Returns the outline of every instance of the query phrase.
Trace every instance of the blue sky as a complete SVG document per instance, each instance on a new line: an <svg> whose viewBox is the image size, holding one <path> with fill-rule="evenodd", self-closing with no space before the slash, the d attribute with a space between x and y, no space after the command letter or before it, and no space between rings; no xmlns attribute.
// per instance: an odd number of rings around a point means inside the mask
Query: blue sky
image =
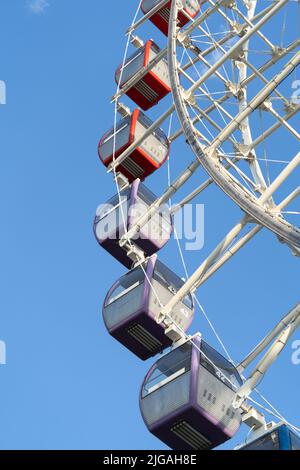
<svg viewBox="0 0 300 470"><path fill-rule="evenodd" d="M95 0L53 0L37 3L24 0L0 0L1 30L0 80L7 82L7 104L0 106L1 152L0 193L2 223L0 235L1 251L0 339L7 344L7 366L0 366L0 449L165 449L164 445L149 434L140 417L138 399L140 384L153 361L140 362L107 334L101 318L101 307L104 296L115 280L125 272L124 268L98 246L93 236L92 223L96 207L115 193L113 181L98 161L97 144L100 137L113 123L113 109L108 102L115 89L113 74L122 57L125 31L132 17L131 3L118 0L114 3ZM198 296L235 360L241 359L273 324L299 300L299 261L271 234L263 232L198 291ZM288 347L261 386L262 391L289 421L300 425L298 397L300 367L291 363L292 348ZM211 188L196 201L205 204L205 246L201 252L186 254L191 273L241 215L240 210L216 188ZM171 161L174 175L193 159L191 152L182 139L172 150ZM171 241L161 253L161 259L182 276L183 270L175 242ZM200 330L216 348L218 343L198 311L191 332ZM146 182L156 192L168 184L165 166ZM154 36L162 46L164 39L148 24L143 30L144 38ZM188 185L192 190L204 176L200 170ZM227 448L243 439L243 432Z"/></svg>

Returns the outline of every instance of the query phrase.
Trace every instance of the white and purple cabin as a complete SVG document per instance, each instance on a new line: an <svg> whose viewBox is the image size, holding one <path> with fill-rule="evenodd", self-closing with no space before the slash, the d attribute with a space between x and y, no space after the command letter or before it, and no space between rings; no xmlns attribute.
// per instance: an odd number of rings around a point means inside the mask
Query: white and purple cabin
<svg viewBox="0 0 300 470"><path fill-rule="evenodd" d="M154 256L153 254L142 267L135 268L122 277L112 286L105 299L103 307L103 316L106 327L110 334L141 359L145 360L161 352L168 347L172 346L172 341L165 334L165 325L157 322L161 309L160 301L165 306L182 286L185 282ZM194 304L192 296L188 294L183 300L176 305L172 312L171 317L183 331L187 331L194 317Z"/></svg>
<svg viewBox="0 0 300 470"><path fill-rule="evenodd" d="M270 425L263 431L258 430L254 433L247 436L246 441L241 445L234 450L251 451L289 451L293 450L300 451L300 435L292 429L284 422L281 422L275 425Z"/></svg>
<svg viewBox="0 0 300 470"><path fill-rule="evenodd" d="M98 208L94 224L94 233L99 244L122 264L129 269L132 267L132 260L128 257L125 249L118 244L122 237L137 221L147 210L152 203L156 200L156 196L137 179L132 185L120 192L120 199L118 194ZM169 240L172 232L172 219L169 210L167 206L162 206L140 230L138 234L133 238L132 243L142 250L147 257L159 251Z"/></svg>
<svg viewBox="0 0 300 470"><path fill-rule="evenodd" d="M241 424L241 412L232 408L232 403L235 396L235 390L241 386L242 381L236 367L205 342L201 338L199 333L193 339L174 349L156 362L147 375L142 386L140 397L140 408L145 423L150 432L172 449L177 450L202 450L215 448L233 437L239 429Z"/></svg>

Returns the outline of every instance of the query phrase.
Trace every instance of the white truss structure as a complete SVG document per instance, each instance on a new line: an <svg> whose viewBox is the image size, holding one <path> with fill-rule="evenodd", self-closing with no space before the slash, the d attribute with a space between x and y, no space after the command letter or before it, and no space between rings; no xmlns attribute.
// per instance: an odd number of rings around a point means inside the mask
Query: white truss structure
<svg viewBox="0 0 300 470"><path fill-rule="evenodd" d="M108 171L115 174L118 190L125 184L116 173L116 169L149 135L175 112L181 127L169 137L170 143L184 135L195 157L184 171L166 188L149 209L121 239L120 243L137 266L145 261L145 255L134 244L133 238L149 220L162 204L166 203L191 177L201 167L208 175L206 180L171 209L172 215L211 185L216 185L242 209L244 215L204 260L167 305L162 305L158 322L164 322L168 327L167 333L178 341L191 340L174 324L170 314L175 305L190 292L195 294L196 290L263 229L268 229L290 248L294 255L300 256L300 231L295 222L298 211L286 211L287 207L300 196L299 176L300 152L293 153L289 150L299 141L299 118L300 104L292 98L292 83L300 61L297 5L298 0L203 0L200 14L184 28L179 29L177 19L179 11L185 14L180 0L172 0L167 46L151 62L120 88L112 98L116 110L124 116L131 111L119 101L123 95L163 58L167 57L174 103L160 115L144 134L111 163ZM244 410L244 420L249 426L259 428L266 425L264 418L254 407L247 404L251 393L280 353L300 323L299 303L240 364L239 369L241 374L273 340L273 344L237 393L234 404ZM135 21L127 31L128 38L127 47L131 43L136 47L143 45L143 41L133 33L169 0L162 0L153 10ZM276 155L276 139L279 134L285 141L286 155ZM271 159L265 149L269 143ZM284 167L277 173L274 167Z"/></svg>

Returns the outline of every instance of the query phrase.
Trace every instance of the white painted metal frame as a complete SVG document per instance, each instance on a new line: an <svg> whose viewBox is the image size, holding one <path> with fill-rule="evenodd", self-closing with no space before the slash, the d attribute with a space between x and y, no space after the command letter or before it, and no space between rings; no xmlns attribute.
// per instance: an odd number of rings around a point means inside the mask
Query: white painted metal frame
<svg viewBox="0 0 300 470"><path fill-rule="evenodd" d="M187 90L183 90L180 82L176 56L178 39L183 46L188 34L200 23L201 16L183 33L179 32L177 26L178 1L173 1L169 34L169 47L168 56L171 82L176 111L187 139L194 152L207 172L217 185L239 205L251 218L272 231L290 246L300 247L300 230L286 221L281 216L275 217L263 195L260 200L250 194L224 167L220 161L218 151L223 142L229 138L240 126L245 126L244 139L249 132L247 121L249 115L266 101L270 95L293 71L300 64L300 53L296 52L279 73L274 76L257 94L247 105L244 99L240 104L241 110L213 140L210 145L204 148L199 141L198 136L188 110L190 104L194 102L194 93L236 52L248 44L251 37L260 30L263 25L271 18L286 4L288 0L278 0L256 24L251 24L243 36L226 52ZM263 189L266 185L259 172L257 162L252 152L251 165L258 184ZM299 163L297 156L292 166L277 178L278 187ZM266 194L273 193L274 186L269 188ZM251 144L250 135L248 135L248 144Z"/></svg>
<svg viewBox="0 0 300 470"><path fill-rule="evenodd" d="M291 247L294 254L300 256L300 230L283 219L282 210L300 195L300 186L278 205L273 202L273 195L300 163L300 152L296 155L273 182L268 185L261 171L255 150L258 145L282 126L297 139L300 134L287 122L300 111L300 105L291 105L279 91L278 87L300 63L300 53L293 51L300 45L300 40L294 41L283 51L276 48L261 31L262 26L287 4L288 0L278 0L255 14L257 0L244 0L249 6L247 16L238 10L233 0L206 1L211 6L185 29L180 31L177 26L177 16L182 7L180 0L173 0L169 29L168 45L147 67L143 69L116 93L112 100L123 111L118 99L160 60L167 55L168 59L174 104L159 117L141 138L132 145L110 165L108 172L114 172L117 166L175 111L182 127L169 138L171 142L184 134L196 157L153 204L149 209L121 239L120 246L125 247L134 263L139 264L145 260L144 253L136 248L132 240L162 204L168 201L189 179L199 166L203 166L210 177L170 210L174 213L192 200L214 182L241 207L245 214L195 272L167 305L163 306L158 321L172 327L173 321L170 314L175 305L189 292L193 293L263 228L268 228ZM239 367L241 373L279 333L278 338L237 394L235 404L248 414L252 408L245 404L245 399L253 390L261 377L275 360L291 335L300 324L299 306L291 312L272 331L242 362ZM201 24L216 11L232 26L230 32L202 52L190 38L195 29L208 37ZM253 140L248 116L259 107L266 108L277 122L264 131L263 135ZM257 69L248 59L249 41L256 34L273 52L272 58ZM241 159L248 159L255 186L256 197L231 174L230 170L240 171L236 165ZM215 49L222 51L221 57L195 81L187 72L198 63L210 65L206 58ZM237 87L222 74L222 66L228 60L232 60L234 53L239 64L239 82ZM217 100L204 88L206 81L215 75L229 90ZM203 118L220 132L210 141L194 126ZM293 54L279 73L269 80L263 74L283 58ZM265 86L248 103L247 86L258 77ZM282 116L274 109L268 100L272 92L285 104L286 113ZM154 9L131 26L127 32L129 36L168 0L163 0ZM235 157L230 160L222 151L221 145L227 140L237 147ZM236 98L239 105L239 113L234 117L222 106L232 98ZM194 56L185 64L180 66L177 57L178 45ZM230 120L222 129L210 115L217 110ZM200 108L195 97L199 90L211 102L206 109ZM242 20L241 25L230 19L222 7L232 9ZM239 36L238 40L227 52L223 47L228 39ZM231 136L241 127L242 142L237 144ZM179 73L192 85L185 91L180 82ZM240 237L241 232L250 225L255 225ZM263 420L257 418L256 424L261 425ZM194 117L190 116L189 109L193 109ZM221 164L221 159L226 160L226 165ZM252 75L246 75L249 68ZM247 176L241 172L242 178Z"/></svg>
<svg viewBox="0 0 300 470"><path fill-rule="evenodd" d="M276 360L286 346L289 340L294 333L300 326L300 303L298 303L275 327L253 351L244 359L239 367L242 370L258 357L261 352L277 337L277 338L251 373L249 377L237 392L233 404L235 408L239 408L246 400L263 378L271 366Z"/></svg>

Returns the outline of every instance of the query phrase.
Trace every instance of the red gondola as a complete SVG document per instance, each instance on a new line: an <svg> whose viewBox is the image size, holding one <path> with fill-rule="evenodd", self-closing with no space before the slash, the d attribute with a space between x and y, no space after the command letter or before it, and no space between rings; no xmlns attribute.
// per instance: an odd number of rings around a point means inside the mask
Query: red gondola
<svg viewBox="0 0 300 470"><path fill-rule="evenodd" d="M121 164L117 166L116 170L124 175L131 182L138 178L142 180L159 168L164 162L168 156L169 152L169 142L163 131L159 127L145 139L143 143L128 156ZM115 133L113 128L103 136L98 147L98 153L101 160L107 168L112 160L120 155L135 141L145 133L148 128L152 125L152 121L137 108L130 116L124 118L117 124Z"/></svg>
<svg viewBox="0 0 300 470"><path fill-rule="evenodd" d="M153 67L126 92L126 95L131 98L134 102L144 110L147 110L156 104L171 91L168 67L166 60L162 59ZM160 51L159 47L151 40L148 40L144 46L140 48L130 57L126 61L122 70L121 65L117 70L115 76L116 83L121 87L124 85L142 69L148 66L151 61L154 60Z"/></svg>
<svg viewBox="0 0 300 470"><path fill-rule="evenodd" d="M169 17L170 15L171 1L166 4L153 15L149 19L159 30L167 36L168 34ZM182 0L183 9L192 19L196 16L200 10L200 2L197 0ZM143 0L141 6L143 13L146 14L163 0ZM190 21L188 17L183 12L179 12L178 17L178 26L182 27Z"/></svg>

